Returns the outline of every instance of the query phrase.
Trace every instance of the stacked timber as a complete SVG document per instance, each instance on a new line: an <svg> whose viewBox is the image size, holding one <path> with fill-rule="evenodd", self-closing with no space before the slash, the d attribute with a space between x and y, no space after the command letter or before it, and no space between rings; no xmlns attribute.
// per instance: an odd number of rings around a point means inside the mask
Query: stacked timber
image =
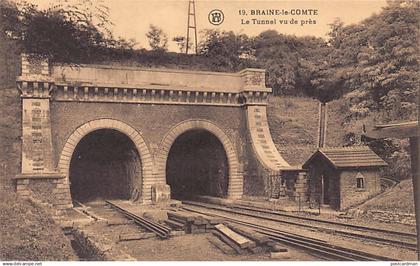
<svg viewBox="0 0 420 266"><path fill-rule="evenodd" d="M164 222L175 230L182 230L188 234L192 234L205 233L214 228L215 225L221 223L221 219L206 216L202 215L194 215L190 213L181 211L169 211L167 214L169 219Z"/></svg>
<svg viewBox="0 0 420 266"><path fill-rule="evenodd" d="M217 224L212 232L214 236L215 236L237 254L258 254L270 251L271 253L276 252L287 252L287 250L275 242L269 239L269 237L253 230L245 227L235 225L231 225ZM216 241L212 240L210 242L221 250L226 254L229 254L225 246L221 245Z"/></svg>
<svg viewBox="0 0 420 266"><path fill-rule="evenodd" d="M215 235L215 236L232 248L238 254L245 254L249 252L247 251L256 247L256 243L250 239L245 237L244 236L239 234L232 230L228 227L223 224L219 224L214 227L216 229L211 232Z"/></svg>

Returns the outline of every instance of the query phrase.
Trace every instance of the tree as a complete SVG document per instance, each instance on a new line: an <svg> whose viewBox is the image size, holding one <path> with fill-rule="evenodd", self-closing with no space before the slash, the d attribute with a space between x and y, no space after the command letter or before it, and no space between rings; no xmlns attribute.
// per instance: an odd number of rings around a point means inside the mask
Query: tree
<svg viewBox="0 0 420 266"><path fill-rule="evenodd" d="M186 42L186 38L182 36L177 36L173 38L173 40L178 46L180 53L185 53L186 51L187 44ZM189 50L192 47L192 43L189 43L188 46Z"/></svg>
<svg viewBox="0 0 420 266"><path fill-rule="evenodd" d="M317 73L319 65L322 65L326 55L328 55L328 48L325 43L321 38L309 37L299 37L284 35L272 30L268 30L257 36L254 41L255 45L255 56L259 65L267 70L268 74L268 85L273 88L274 94L281 94L302 95L306 94L313 95L314 93L313 85L310 81L313 73Z"/></svg>
<svg viewBox="0 0 420 266"><path fill-rule="evenodd" d="M13 26L17 21L17 13L16 4L5 0L0 0L0 60L1 64L0 71L0 86L9 85L15 85L16 76L18 75L20 62L19 58L20 50L20 46L17 40L13 39L11 35L11 30Z"/></svg>
<svg viewBox="0 0 420 266"><path fill-rule="evenodd" d="M354 125L378 123L417 119L418 88L420 83L419 70L419 48L418 41L420 36L419 23L419 1L388 1L388 5L384 7L381 13L374 15L355 25L333 27L330 42L332 49L326 70L331 72L335 71L346 70L342 77L341 89L343 96L343 106L342 110L345 115L344 121L348 128L349 134L360 132L360 127L355 129ZM386 170L385 175L397 179L404 179L410 176L410 169L408 146L407 141L386 139L366 142L389 163L390 167ZM323 74L324 78L329 76Z"/></svg>
<svg viewBox="0 0 420 266"><path fill-rule="evenodd" d="M417 115L416 111L417 107L418 89L420 82L418 73L419 69L418 55L419 51L418 41L420 36L419 26L419 4L411 1L394 1L384 8L382 12L367 19L359 26L345 27L343 32L347 36L338 48L345 51L342 62L353 67L346 81L346 91L358 91L353 95L363 95L363 97L349 97L354 104L367 109L371 112L381 112L384 119L388 121L406 119L415 119Z"/></svg>
<svg viewBox="0 0 420 266"><path fill-rule="evenodd" d="M110 22L108 16L107 8L103 5L94 5L92 1L80 1L73 5L62 4L60 3L45 10L39 10L36 5L23 2L16 4L12 4L5 0L0 1L0 15L2 19L2 35L8 39L16 41L21 47L23 52L40 54L47 57L52 60L68 63L90 62L102 57L112 55L113 52L120 50L131 50L133 44L122 39L115 39L112 35L109 28Z"/></svg>
<svg viewBox="0 0 420 266"><path fill-rule="evenodd" d="M156 26L152 25L149 26L149 30L146 34L147 39L148 37L149 44L152 50L155 51L167 51L168 39L168 38L167 34L163 32L163 30Z"/></svg>
<svg viewBox="0 0 420 266"><path fill-rule="evenodd" d="M205 30L200 33L203 35L202 40L199 44L198 53L207 59L211 68L215 68L221 70L228 70L235 71L252 65L253 57L253 53L252 40L246 34L234 34L231 30L230 32L215 30Z"/></svg>

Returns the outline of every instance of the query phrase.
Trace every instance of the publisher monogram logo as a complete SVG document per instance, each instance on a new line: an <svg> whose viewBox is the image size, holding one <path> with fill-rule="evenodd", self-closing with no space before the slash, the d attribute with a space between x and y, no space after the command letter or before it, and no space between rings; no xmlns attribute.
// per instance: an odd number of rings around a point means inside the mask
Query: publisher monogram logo
<svg viewBox="0 0 420 266"><path fill-rule="evenodd" d="M214 25L221 25L224 20L224 15L222 11L217 9L211 10L208 16L209 22Z"/></svg>

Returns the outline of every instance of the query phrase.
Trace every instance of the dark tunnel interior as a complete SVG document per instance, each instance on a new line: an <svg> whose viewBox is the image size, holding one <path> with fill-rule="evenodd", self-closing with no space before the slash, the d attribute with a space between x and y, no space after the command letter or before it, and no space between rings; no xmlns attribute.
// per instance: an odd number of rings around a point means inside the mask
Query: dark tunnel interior
<svg viewBox="0 0 420 266"><path fill-rule="evenodd" d="M205 130L191 130L184 133L177 138L170 149L166 166L166 171L167 181L171 188L172 198L185 199L195 195L205 195L219 197L224 197L227 195L228 183L228 163L225 150L222 144L215 135Z"/></svg>
<svg viewBox="0 0 420 266"><path fill-rule="evenodd" d="M81 139L76 148L73 154L70 165L70 187L72 199L82 202L107 199L129 199L141 192L141 168L140 157L134 144L129 137L118 131L110 129L102 129L90 133Z"/></svg>

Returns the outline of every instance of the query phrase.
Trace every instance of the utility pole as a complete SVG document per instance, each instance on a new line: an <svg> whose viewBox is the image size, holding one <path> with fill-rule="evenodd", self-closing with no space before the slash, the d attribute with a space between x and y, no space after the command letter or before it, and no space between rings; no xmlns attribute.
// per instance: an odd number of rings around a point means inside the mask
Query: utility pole
<svg viewBox="0 0 420 266"><path fill-rule="evenodd" d="M326 141L327 121L328 114L327 113L327 103L323 102L320 102L319 107L319 117L318 136L318 148L322 148L325 147Z"/></svg>
<svg viewBox="0 0 420 266"><path fill-rule="evenodd" d="M195 54L197 54L198 45L197 44L197 35L196 18L195 5L195 1L193 0L189 0L188 9L187 29L186 48L186 54L188 54L189 48L190 35L190 31L193 30L194 32L194 36Z"/></svg>

